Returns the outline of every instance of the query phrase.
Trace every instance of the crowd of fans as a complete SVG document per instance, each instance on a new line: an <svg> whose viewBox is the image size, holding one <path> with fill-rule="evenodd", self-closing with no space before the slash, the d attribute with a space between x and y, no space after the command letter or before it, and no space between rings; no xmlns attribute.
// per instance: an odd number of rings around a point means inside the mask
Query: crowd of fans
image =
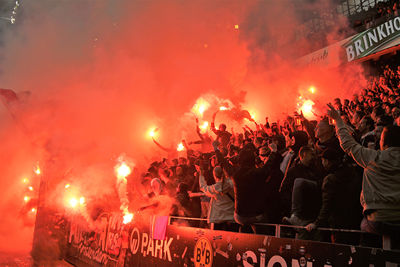
<svg viewBox="0 0 400 267"><path fill-rule="evenodd" d="M383 19L390 19L399 15L400 4L400 0L390 0L383 2L384 1L379 2L374 6L367 9L367 6L360 6L359 12L358 12L351 17L350 16L350 20L353 21L353 27L358 27L363 26L367 28L373 27L382 22Z"/></svg>
<svg viewBox="0 0 400 267"><path fill-rule="evenodd" d="M211 123L212 134L202 134L197 126L199 140L185 143L187 157L153 162L142 178L142 184L150 190L149 197L163 194L174 196L176 202L170 215L208 219L215 229L246 232L266 233L258 223L292 224L306 227L298 233L298 237L326 241L326 236L317 229L323 227L361 230L382 235L390 234L394 242L398 242L400 224L400 67L385 66L380 76L371 77L368 87L351 99L334 99L326 117L309 121L301 113L287 118L283 124L270 123L267 117L265 124L255 124L255 130L245 126L243 133L228 132L226 124L221 124L218 129ZM357 244L359 239L347 233L333 233L330 237L333 242ZM373 238L366 237L362 243L375 246ZM199 226L199 221L189 221L192 226Z"/></svg>

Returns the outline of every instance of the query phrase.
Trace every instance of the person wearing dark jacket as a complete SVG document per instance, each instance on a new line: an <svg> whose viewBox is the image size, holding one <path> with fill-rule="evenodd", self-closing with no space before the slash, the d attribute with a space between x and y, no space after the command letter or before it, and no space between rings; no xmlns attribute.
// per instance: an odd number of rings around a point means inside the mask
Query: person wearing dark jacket
<svg viewBox="0 0 400 267"><path fill-rule="evenodd" d="M335 150L328 148L322 153L322 164L329 174L324 177L322 187L322 205L317 218L314 222L307 225L306 229L310 231L318 227L327 227L343 229L359 229L362 211L358 196L361 191L361 177L356 172L354 168L343 164L340 160L341 158L340 154ZM358 245L359 241L358 236L354 236L348 233L333 232L331 237L334 243L340 243Z"/></svg>
<svg viewBox="0 0 400 267"><path fill-rule="evenodd" d="M213 144L216 154L221 165L225 170L233 179L235 198L235 212L234 217L236 222L242 226L250 225L254 233L258 233L254 223L260 222L264 219L265 187L265 182L274 169L279 169L279 165L282 157L277 151L277 146L274 144L270 144L270 148L272 152L268 160L264 166L260 168L255 168L255 151L250 148L244 147L239 156L239 167L235 168L224 158L218 148L219 143L215 141Z"/></svg>
<svg viewBox="0 0 400 267"><path fill-rule="evenodd" d="M287 216L291 212L292 204L292 194L294 183L297 178L301 178L306 179L312 181L319 181L323 176L322 170L317 166L316 161L316 154L313 148L309 146L304 146L300 148L299 155L299 161L292 167L287 171L280 185L279 191L280 195L281 203L282 215Z"/></svg>

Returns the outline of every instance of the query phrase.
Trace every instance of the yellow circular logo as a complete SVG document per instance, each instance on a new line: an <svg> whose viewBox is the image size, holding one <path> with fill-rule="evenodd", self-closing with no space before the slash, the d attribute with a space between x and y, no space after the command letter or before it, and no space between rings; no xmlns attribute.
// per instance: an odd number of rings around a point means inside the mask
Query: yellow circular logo
<svg viewBox="0 0 400 267"><path fill-rule="evenodd" d="M197 267L208 267L212 266L213 258L213 252L211 244L208 239L207 239L203 237L198 239L194 248L194 266Z"/></svg>

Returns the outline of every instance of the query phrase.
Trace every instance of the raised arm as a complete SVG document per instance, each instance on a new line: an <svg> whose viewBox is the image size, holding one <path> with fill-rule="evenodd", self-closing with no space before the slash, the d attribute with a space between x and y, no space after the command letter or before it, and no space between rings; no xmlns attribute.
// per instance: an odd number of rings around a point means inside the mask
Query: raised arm
<svg viewBox="0 0 400 267"><path fill-rule="evenodd" d="M212 143L218 161L221 165L222 168L227 172L229 176L232 176L234 171L234 168L232 164L225 158L224 157L221 152L220 152L218 147L220 143L216 140Z"/></svg>
<svg viewBox="0 0 400 267"><path fill-rule="evenodd" d="M201 170L201 172L199 176L199 183L201 191L203 191L207 196L214 197L222 193L222 183L220 182L218 182L212 185L207 185L203 174Z"/></svg>
<svg viewBox="0 0 400 267"><path fill-rule="evenodd" d="M375 160L378 156L379 152L373 149L369 149L364 147L360 144L356 142L349 132L344 122L340 116L339 112L330 104L328 104L329 109L328 112L328 116L334 120L336 124L336 132L340 142L342 149L347 153L352 156L355 161L362 167L365 168L370 162Z"/></svg>
<svg viewBox="0 0 400 267"><path fill-rule="evenodd" d="M166 148L160 144L153 138L152 137L153 142L161 149L169 153L170 151L171 153L171 149Z"/></svg>
<svg viewBox="0 0 400 267"><path fill-rule="evenodd" d="M210 128L217 136L219 133L219 132L215 127L215 119L217 114L219 110L217 110L213 115L211 125L210 123Z"/></svg>

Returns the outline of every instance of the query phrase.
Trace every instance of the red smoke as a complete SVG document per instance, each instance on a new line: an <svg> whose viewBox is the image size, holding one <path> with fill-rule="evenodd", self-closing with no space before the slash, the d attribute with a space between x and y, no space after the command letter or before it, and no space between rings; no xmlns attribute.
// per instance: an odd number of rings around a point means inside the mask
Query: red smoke
<svg viewBox="0 0 400 267"><path fill-rule="evenodd" d="M338 68L303 67L295 64L292 49L306 49L311 45L303 41L284 47L280 45L291 39L298 21L298 14L287 1L141 1L78 1L57 2L46 0L37 5L33 0L24 2L24 16L16 27L5 33L2 55L2 87L32 92L14 112L15 116L11 117L8 110L2 106L0 110L0 136L3 143L0 148L1 186L4 191L0 208L4 219L0 226L0 250L13 249L29 249L33 228L23 226L23 220L17 216L20 203L20 177L32 170L37 161L43 162L42 173L61 183L49 197L53 201L65 188L66 181L80 188L89 206L91 201L100 201L102 196L115 194L115 179L113 168L118 157L124 153L134 160L138 169L134 170L136 178L149 161L167 155L156 147L148 136L150 129L158 128L158 141L165 146L175 149L183 138L195 139L195 121L190 111L198 98L210 94L220 99L230 100L234 105L256 111L260 122L266 116L277 119L296 110L297 97L312 84L319 90L315 95L321 105L335 97L348 96L357 89L359 70L356 65ZM210 121L210 113L204 112L204 121ZM118 209L120 202L108 204ZM273 46L268 40L278 40ZM316 7L306 6L311 10Z"/></svg>

